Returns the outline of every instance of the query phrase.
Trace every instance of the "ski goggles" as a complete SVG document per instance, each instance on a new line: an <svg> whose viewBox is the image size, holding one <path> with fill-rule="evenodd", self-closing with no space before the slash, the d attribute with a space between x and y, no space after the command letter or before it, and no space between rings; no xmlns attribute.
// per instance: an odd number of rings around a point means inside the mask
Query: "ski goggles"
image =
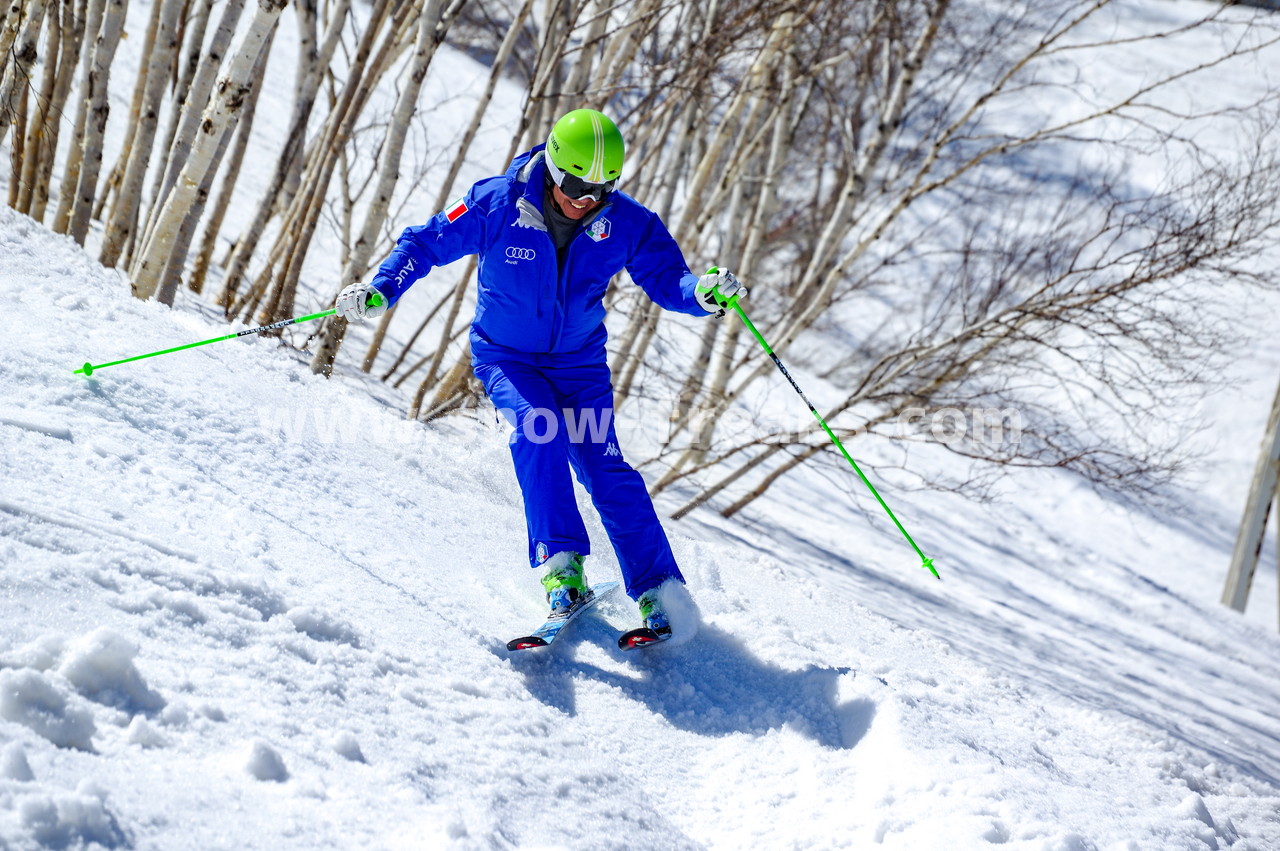
<svg viewBox="0 0 1280 851"><path fill-rule="evenodd" d="M550 157L544 157L548 171L557 187L569 198L573 200L580 200L584 198L589 198L594 201L599 201L612 192L616 184L616 179L601 183L588 182L577 176L564 171L557 167Z"/></svg>

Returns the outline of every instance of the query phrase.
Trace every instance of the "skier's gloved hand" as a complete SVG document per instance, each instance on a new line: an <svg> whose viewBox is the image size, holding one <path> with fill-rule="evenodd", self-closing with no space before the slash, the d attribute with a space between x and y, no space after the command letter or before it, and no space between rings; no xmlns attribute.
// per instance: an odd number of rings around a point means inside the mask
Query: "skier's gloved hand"
<svg viewBox="0 0 1280 851"><path fill-rule="evenodd" d="M720 318L741 298L747 297L747 290L728 269L713 267L700 277L696 286L696 291L700 299L700 304L709 312Z"/></svg>
<svg viewBox="0 0 1280 851"><path fill-rule="evenodd" d="M383 294L369 283L358 282L349 285L341 291L336 301L336 308L339 315L350 321L358 321L380 317L387 310L387 299Z"/></svg>

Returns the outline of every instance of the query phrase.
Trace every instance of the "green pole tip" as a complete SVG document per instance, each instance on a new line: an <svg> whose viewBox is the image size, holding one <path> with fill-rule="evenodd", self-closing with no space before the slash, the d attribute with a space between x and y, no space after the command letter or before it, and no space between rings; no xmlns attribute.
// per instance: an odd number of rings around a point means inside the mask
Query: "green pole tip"
<svg viewBox="0 0 1280 851"><path fill-rule="evenodd" d="M934 577L940 579L940 577L937 571L934 567L932 558L925 557L922 561L922 566L930 571Z"/></svg>
<svg viewBox="0 0 1280 851"><path fill-rule="evenodd" d="M81 369L75 371L75 372L84 374L87 377L91 376L93 372L93 366L89 362L85 362Z"/></svg>

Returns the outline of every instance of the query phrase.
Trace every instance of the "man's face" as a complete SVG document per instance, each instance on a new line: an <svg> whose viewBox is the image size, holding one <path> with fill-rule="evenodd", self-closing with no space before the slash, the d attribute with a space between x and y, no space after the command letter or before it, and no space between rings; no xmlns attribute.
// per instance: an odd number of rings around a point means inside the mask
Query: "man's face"
<svg viewBox="0 0 1280 851"><path fill-rule="evenodd" d="M557 206L563 214L572 220L580 220L586 216L603 202L595 201L590 198L584 198L580 200L571 199L557 186L552 183L552 196Z"/></svg>

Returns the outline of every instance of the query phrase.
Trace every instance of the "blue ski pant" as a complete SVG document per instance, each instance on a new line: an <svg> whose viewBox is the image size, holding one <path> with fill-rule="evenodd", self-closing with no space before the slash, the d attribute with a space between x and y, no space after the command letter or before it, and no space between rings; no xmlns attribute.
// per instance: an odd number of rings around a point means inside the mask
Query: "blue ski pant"
<svg viewBox="0 0 1280 851"><path fill-rule="evenodd" d="M557 552L571 551L586 555L591 547L575 497L570 468L590 496L616 553L627 593L634 598L674 576L684 582L641 475L622 458L613 421L613 400L609 369L606 363L564 366L508 360L473 364L475 373L495 405L513 427L510 448L523 498L528 532L530 564L535 567Z"/></svg>

